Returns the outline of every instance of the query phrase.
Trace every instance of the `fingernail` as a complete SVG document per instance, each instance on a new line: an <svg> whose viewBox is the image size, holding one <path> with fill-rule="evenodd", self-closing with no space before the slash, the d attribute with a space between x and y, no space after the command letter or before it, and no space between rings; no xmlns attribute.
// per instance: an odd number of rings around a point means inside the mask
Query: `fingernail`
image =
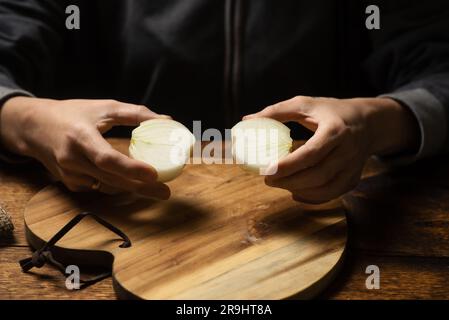
<svg viewBox="0 0 449 320"><path fill-rule="evenodd" d="M144 182L152 181L156 181L158 177L157 171L152 168L148 168L144 171L144 175L142 177L138 177L137 176L138 180L142 180Z"/></svg>
<svg viewBox="0 0 449 320"><path fill-rule="evenodd" d="M274 164L269 166L263 170L262 174L268 177L273 177L277 174L278 170L278 165L276 164Z"/></svg>

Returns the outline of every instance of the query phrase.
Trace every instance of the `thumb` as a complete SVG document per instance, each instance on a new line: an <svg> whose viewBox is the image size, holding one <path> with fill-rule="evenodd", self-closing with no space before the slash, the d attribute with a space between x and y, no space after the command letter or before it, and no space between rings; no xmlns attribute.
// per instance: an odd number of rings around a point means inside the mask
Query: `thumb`
<svg viewBox="0 0 449 320"><path fill-rule="evenodd" d="M141 105L137 105L124 103L119 103L109 107L106 113L106 115L103 121L110 126L114 126L118 125L125 126L136 126L143 122L147 120L159 118L164 118L171 119L170 116L158 114L152 111L145 106Z"/></svg>
<svg viewBox="0 0 449 320"><path fill-rule="evenodd" d="M244 120L263 117L270 118L277 120L281 122L296 121L300 122L304 119L305 115L302 110L307 106L308 99L314 99L307 97L296 97L291 99L280 102L269 106L257 113L251 114L243 117L243 121Z"/></svg>

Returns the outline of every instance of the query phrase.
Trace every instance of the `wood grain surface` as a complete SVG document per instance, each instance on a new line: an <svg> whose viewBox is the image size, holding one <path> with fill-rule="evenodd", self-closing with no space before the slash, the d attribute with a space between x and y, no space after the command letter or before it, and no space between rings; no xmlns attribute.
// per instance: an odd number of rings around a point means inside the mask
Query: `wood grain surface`
<svg viewBox="0 0 449 320"><path fill-rule="evenodd" d="M392 170L386 170L385 166L376 161L369 161L364 174L364 178L356 190L344 197L344 204L347 209L349 229L349 242L348 255L341 272L329 288L320 297L330 299L448 299L449 289L446 284L449 277L449 254L447 237L449 236L449 211L447 198L449 197L449 157L442 158L423 161L418 164ZM69 291L64 288L62 275L47 266L35 272L46 276L44 282L38 277L22 274L16 261L30 255L24 235L23 214L27 201L43 187L51 182L42 167L38 165L12 166L0 164L0 200L13 219L16 229L14 239L0 239L0 299L115 299L110 280L106 280L81 291ZM366 275L365 268L372 264L377 264L381 271L381 290L368 290L365 286ZM126 141L111 138L110 142L118 149L126 150Z"/></svg>

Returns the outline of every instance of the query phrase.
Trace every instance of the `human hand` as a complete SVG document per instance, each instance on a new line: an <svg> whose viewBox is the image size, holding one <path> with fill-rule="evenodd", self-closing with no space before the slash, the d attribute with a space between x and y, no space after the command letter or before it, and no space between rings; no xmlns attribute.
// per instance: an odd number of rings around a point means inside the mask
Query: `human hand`
<svg viewBox="0 0 449 320"><path fill-rule="evenodd" d="M99 191L106 193L130 192L148 197L166 199L171 195L168 186L157 181L157 172L150 166L140 161L132 159L113 149L111 145L101 135L116 125L133 126L137 125L146 120L165 116L159 115L151 111L144 106L133 105L110 100L68 100L62 101L24 97L16 97L8 100L0 110L0 141L9 151L37 159L57 178L59 179L72 191L89 191L97 182L101 182Z"/></svg>
<svg viewBox="0 0 449 320"><path fill-rule="evenodd" d="M419 131L417 123L411 112L394 100L387 98L362 98L348 99L316 98L300 96L272 105L255 114L249 115L243 118L266 117L273 118L282 122L295 121L313 131L314 135L302 146L284 158L280 160L275 174L264 177L267 185L290 190L294 200L311 203L322 203L333 199L353 189L358 183L365 163L369 156L411 151L417 148L419 141Z"/></svg>

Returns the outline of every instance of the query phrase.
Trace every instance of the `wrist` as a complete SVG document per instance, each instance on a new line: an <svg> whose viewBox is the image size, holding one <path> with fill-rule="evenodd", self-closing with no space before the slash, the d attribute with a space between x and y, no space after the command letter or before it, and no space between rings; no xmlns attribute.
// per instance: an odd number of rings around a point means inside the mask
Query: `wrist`
<svg viewBox="0 0 449 320"><path fill-rule="evenodd" d="M30 156L30 149L25 134L32 118L36 104L39 99L35 98L18 96L8 99L0 108L0 143L5 150L14 154L25 156Z"/></svg>
<svg viewBox="0 0 449 320"><path fill-rule="evenodd" d="M395 100L390 98L373 98L371 99L364 99L366 104L366 121L370 147L369 150L371 155L410 154L418 152L420 141L419 137L420 133L419 126L417 120L408 108Z"/></svg>

